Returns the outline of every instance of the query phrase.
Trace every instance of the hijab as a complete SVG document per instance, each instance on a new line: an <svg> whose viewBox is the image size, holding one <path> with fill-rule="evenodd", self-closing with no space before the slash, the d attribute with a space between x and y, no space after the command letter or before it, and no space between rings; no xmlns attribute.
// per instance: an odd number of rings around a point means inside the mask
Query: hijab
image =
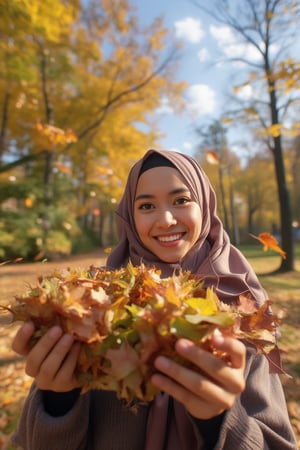
<svg viewBox="0 0 300 450"><path fill-rule="evenodd" d="M258 307L267 297L261 286L253 269L246 259L238 249L231 245L230 240L216 211L217 206L215 193L208 178L196 160L190 156L173 151L149 149L145 154L132 168L128 177L123 196L116 212L116 220L119 243L109 256L107 262L109 268L119 268L126 265L129 260L135 265L144 264L154 266L161 270L162 276L167 277L179 269L191 271L204 281L206 287L213 286L221 300L227 302L237 302L240 294L250 294L255 300ZM158 165L175 167L179 171L190 191L193 199L200 207L202 215L202 226L198 239L193 247L182 259L175 264L166 263L160 260L143 245L137 233L134 221L134 203L137 183L141 173Z"/></svg>
<svg viewBox="0 0 300 450"><path fill-rule="evenodd" d="M179 269L191 271L205 281L206 287L213 286L220 299L231 303L237 302L240 294L250 294L258 306L266 300L266 293L262 288L252 268L243 255L231 244L228 236L216 211L216 195L206 175L195 159L187 155L172 151L150 149L145 154L132 168L129 174L124 193L116 212L116 220L119 243L109 256L107 262L108 267L116 269L126 265L129 260L135 265L142 264L154 266L161 270L162 276L167 277ZM202 218L202 226L198 239L195 244L183 258L175 264L171 264L161 261L143 245L137 233L134 221L134 203L139 176L145 171L158 166L174 167L179 171L190 191L193 199L200 207ZM163 393L159 393L150 405L145 442L145 450L191 450L203 448L203 442L184 406Z"/></svg>

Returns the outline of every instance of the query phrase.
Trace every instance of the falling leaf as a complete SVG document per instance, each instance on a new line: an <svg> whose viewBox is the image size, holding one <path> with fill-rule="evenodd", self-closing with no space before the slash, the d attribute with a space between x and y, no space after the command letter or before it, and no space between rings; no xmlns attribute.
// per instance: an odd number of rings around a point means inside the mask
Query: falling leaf
<svg viewBox="0 0 300 450"><path fill-rule="evenodd" d="M208 150L206 153L206 159L208 163L214 165L218 165L219 163L219 156L217 152L212 150Z"/></svg>
<svg viewBox="0 0 300 450"><path fill-rule="evenodd" d="M268 251L270 249L278 253L282 256L283 259L286 259L286 252L281 249L277 240L274 236L267 232L264 232L256 236L250 233L248 234L255 239L259 240L263 245L263 249L264 251Z"/></svg>

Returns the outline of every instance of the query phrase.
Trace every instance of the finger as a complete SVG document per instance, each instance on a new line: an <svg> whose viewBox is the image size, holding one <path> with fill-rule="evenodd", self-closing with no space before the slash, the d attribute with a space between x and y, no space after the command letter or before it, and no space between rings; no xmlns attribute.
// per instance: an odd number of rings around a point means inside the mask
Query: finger
<svg viewBox="0 0 300 450"><path fill-rule="evenodd" d="M78 360L79 354L82 346L78 343L72 345L71 349L64 360L59 370L56 374L55 380L58 391L64 391L67 385L68 387L71 379L73 383L72 389L73 388L80 386L74 374Z"/></svg>
<svg viewBox="0 0 300 450"><path fill-rule="evenodd" d="M40 369L41 364L43 363L48 354L53 348L61 337L63 332L61 328L57 326L54 326L46 332L46 334L40 338L36 345L32 348L27 357L26 368L26 372L29 376L36 377Z"/></svg>
<svg viewBox="0 0 300 450"><path fill-rule="evenodd" d="M26 322L19 328L16 334L12 343L12 349L17 353L24 356L27 355L30 350L30 347L29 342L35 330L34 324L31 322Z"/></svg>
<svg viewBox="0 0 300 450"><path fill-rule="evenodd" d="M39 377L40 383L45 383L47 384L53 381L56 376L58 372L61 368L65 359L70 351L74 341L74 338L68 334L64 334L56 343L49 353L45 358L40 366L38 375Z"/></svg>
<svg viewBox="0 0 300 450"><path fill-rule="evenodd" d="M211 341L213 346L218 350L220 350L228 354L230 358L232 368L239 368L244 367L245 363L246 355L246 350L244 344L240 341L234 338L228 337L223 336L219 331L220 330L215 330L212 337Z"/></svg>
<svg viewBox="0 0 300 450"><path fill-rule="evenodd" d="M155 367L170 378L163 377L157 380L165 385L159 387L164 390L169 389L171 385L174 390L175 386L171 381L175 381L177 386L185 387L184 392L177 388L171 395L186 395L186 391L203 400L221 404L223 410L228 406L226 394L223 388L208 378L196 372L176 363L168 358L162 357L158 357L155 361ZM180 399L186 403L187 399L182 398Z"/></svg>
<svg viewBox="0 0 300 450"><path fill-rule="evenodd" d="M206 374L208 378L212 381L214 385L218 384L220 386L233 393L240 393L244 388L244 381L243 370L244 366L242 365L238 368L233 368L232 366L228 366L222 359L208 352L197 346L190 341L185 339L181 339L177 341L175 348L177 352L186 359L190 361L200 369L202 373ZM245 351L242 346L241 351Z"/></svg>
<svg viewBox="0 0 300 450"><path fill-rule="evenodd" d="M77 365L78 359L81 349L81 345L78 342L74 344L73 344L70 351L65 359L63 364L65 375L68 379L72 378L73 375Z"/></svg>
<svg viewBox="0 0 300 450"><path fill-rule="evenodd" d="M161 374L154 374L151 378L151 382L160 390L165 392L184 405L189 412L195 417L203 419L207 419L220 414L226 409L231 408L233 401L229 396L225 396L223 391L220 396L215 402L211 397L207 398L196 395L189 390L184 388L182 385L175 382L171 379ZM228 401L223 401L226 397Z"/></svg>

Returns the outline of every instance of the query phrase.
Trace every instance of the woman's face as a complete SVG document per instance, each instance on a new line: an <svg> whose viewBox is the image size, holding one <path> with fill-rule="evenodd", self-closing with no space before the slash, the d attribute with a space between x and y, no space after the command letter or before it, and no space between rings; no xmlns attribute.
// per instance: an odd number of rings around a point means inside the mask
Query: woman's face
<svg viewBox="0 0 300 450"><path fill-rule="evenodd" d="M139 178L136 191L134 206L134 218L136 229L140 239L144 245L162 261L170 263L175 263L180 261L193 246L198 239L201 231L202 220L200 207L192 197L188 187L183 178L177 169L168 167L157 167L145 171Z"/></svg>

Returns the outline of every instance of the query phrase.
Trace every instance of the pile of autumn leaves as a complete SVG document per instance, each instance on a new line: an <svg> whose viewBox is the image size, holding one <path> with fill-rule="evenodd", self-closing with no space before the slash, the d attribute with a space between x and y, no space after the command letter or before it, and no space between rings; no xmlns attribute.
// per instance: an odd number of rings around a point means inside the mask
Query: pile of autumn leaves
<svg viewBox="0 0 300 450"><path fill-rule="evenodd" d="M74 335L82 344L76 371L83 393L92 388L116 391L118 397L128 400L139 399L143 401L150 401L157 391L150 381L151 376L154 372L153 362L157 355L165 355L184 364L174 350L174 345L177 339L185 337L211 352L216 352L211 345L211 336L216 328L222 332L248 341L256 346L258 350L267 354L275 348L274 327L274 318L268 313L269 301L257 309L249 298L241 296L239 304L234 307L226 305L220 301L212 289L204 289L202 282L198 280L188 271L162 279L158 270L143 266L135 267L130 264L119 270L110 270L92 267L84 271L72 269L57 271L46 277L39 277L37 284L15 300L14 304L9 307L14 319L23 321L32 320L36 326L36 331L32 341L32 345L54 324L60 325L65 331Z"/></svg>

